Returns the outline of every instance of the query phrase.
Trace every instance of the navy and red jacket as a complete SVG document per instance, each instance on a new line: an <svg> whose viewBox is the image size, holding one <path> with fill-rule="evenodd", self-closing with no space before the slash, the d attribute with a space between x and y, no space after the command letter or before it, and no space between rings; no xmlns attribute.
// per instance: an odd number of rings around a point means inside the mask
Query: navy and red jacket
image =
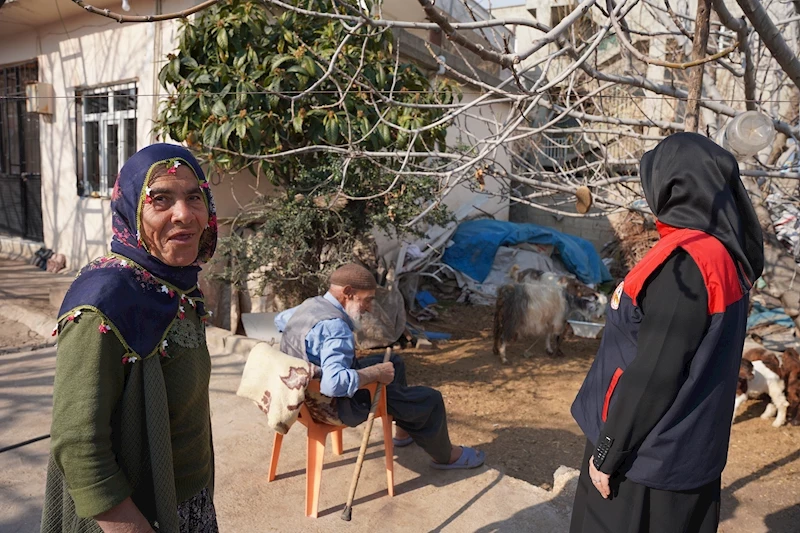
<svg viewBox="0 0 800 533"><path fill-rule="evenodd" d="M748 282L724 245L714 237L703 232L660 225L661 239L634 268L616 290L607 313L605 329L598 354L572 406L572 414L588 439L597 446L610 411L614 411L615 389L622 375L637 356L639 330L643 315L636 299L654 274L678 249L688 253L702 276L707 296L708 325L689 363L674 399L643 440L630 450L624 450L624 460L617 471L632 481L656 489L677 491L695 489L718 478L726 464L736 387L749 307ZM660 304L647 299L647 309Z"/></svg>

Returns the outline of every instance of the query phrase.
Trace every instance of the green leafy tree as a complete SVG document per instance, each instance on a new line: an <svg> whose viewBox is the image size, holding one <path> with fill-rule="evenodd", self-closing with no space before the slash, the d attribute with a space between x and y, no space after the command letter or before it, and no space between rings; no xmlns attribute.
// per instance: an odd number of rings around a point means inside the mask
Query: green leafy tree
<svg viewBox="0 0 800 533"><path fill-rule="evenodd" d="M337 20L273 11L259 3L227 0L201 12L195 20L183 22L177 53L170 55L158 78L170 94L161 110L157 124L159 132L186 143L220 172L236 172L245 168L265 176L282 190L278 197L262 198L245 208L235 222L231 236L221 242L220 252L232 260L224 276L235 283L254 273L295 300L318 291L331 269L348 260L354 241L374 227L403 234L405 225L436 199L440 184L433 178L395 174L403 158L372 160L357 156L367 151L428 152L445 150L446 122L413 136L404 131L431 125L445 114L440 105L453 103L460 95L457 85L445 79L433 83L413 64L397 63L391 33L364 26L347 27ZM335 12L332 0L292 0L303 8L320 12ZM449 214L439 205L427 213L425 222L443 223ZM336 9L359 10L357 1L335 0Z"/></svg>

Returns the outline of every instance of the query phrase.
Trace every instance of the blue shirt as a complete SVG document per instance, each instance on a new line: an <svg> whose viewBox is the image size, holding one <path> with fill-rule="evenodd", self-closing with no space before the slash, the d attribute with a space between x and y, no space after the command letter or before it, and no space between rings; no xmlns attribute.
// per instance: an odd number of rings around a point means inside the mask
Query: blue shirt
<svg viewBox="0 0 800 533"><path fill-rule="evenodd" d="M357 371L352 368L355 357L355 347L353 331L348 323L338 318L318 322L306 335L305 344L306 353L309 361L321 367L322 373L320 389L322 394L331 397L352 397L360 386ZM287 323L298 307L294 307L278 314L273 321L278 331L283 332ZM329 293L325 293L324 298L341 310L345 311L342 305Z"/></svg>

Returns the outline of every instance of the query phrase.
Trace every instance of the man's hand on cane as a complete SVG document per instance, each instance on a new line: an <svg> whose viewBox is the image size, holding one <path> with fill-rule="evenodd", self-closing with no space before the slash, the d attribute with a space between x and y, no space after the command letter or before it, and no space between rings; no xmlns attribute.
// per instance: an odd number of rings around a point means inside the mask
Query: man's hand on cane
<svg viewBox="0 0 800 533"><path fill-rule="evenodd" d="M393 362L384 362L374 366L379 370L379 375L377 379L380 383L387 384L391 383L394 379L395 370Z"/></svg>
<svg viewBox="0 0 800 533"><path fill-rule="evenodd" d="M393 381L395 372L393 362L384 362L386 363L381 363L357 370L359 377L359 386L362 387L371 383L377 382L385 384L389 384Z"/></svg>

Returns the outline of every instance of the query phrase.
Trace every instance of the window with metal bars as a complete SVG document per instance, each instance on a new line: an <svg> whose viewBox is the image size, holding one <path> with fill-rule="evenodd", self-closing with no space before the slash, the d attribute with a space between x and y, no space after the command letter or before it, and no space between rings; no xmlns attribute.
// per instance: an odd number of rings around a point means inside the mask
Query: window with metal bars
<svg viewBox="0 0 800 533"><path fill-rule="evenodd" d="M79 196L106 197L110 196L121 166L137 151L136 132L136 118L138 95L135 81L107 86L76 90L76 104L78 148L77 160L77 186Z"/></svg>

